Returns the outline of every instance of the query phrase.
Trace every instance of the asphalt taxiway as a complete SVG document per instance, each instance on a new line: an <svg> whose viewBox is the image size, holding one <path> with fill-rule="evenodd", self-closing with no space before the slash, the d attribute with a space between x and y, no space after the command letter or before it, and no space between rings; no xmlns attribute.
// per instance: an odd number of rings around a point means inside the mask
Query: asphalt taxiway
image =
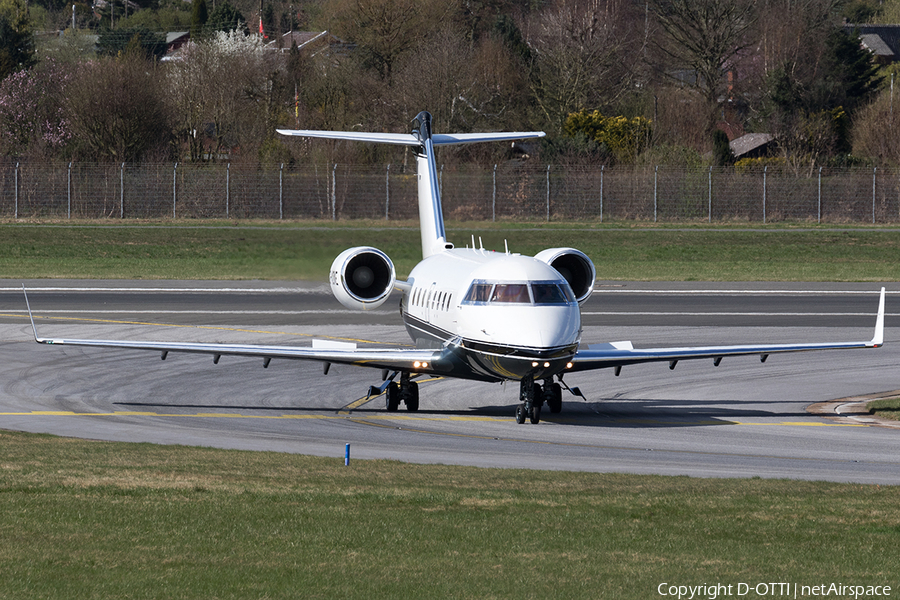
<svg viewBox="0 0 900 600"><path fill-rule="evenodd" d="M374 458L498 467L669 474L715 477L777 477L889 484L900 484L900 430L809 413L812 403L900 389L898 329L892 327L900 308L900 285L889 284L884 348L774 355L763 365L756 356L727 359L717 368L709 361L681 361L673 372L666 363L625 367L618 378L609 370L569 375L566 382L580 387L587 400L566 395L561 415L544 414L539 425L514 423L517 386L438 379L420 382L420 412L385 413L383 398L366 400L368 385L380 383L379 371L334 365L326 377L318 363L276 360L265 370L260 359L224 358L214 366L211 357L171 353L165 362L155 353L35 345L19 281L0 281L0 428L91 438L304 453L342 458L347 442L355 459ZM380 310L364 314L343 310L323 285L292 282L102 282L45 280L25 282L42 336L295 344L308 344L311 337L331 337L381 345L409 344L393 298ZM880 284L640 283L599 281L594 295L583 308L586 342L630 340L636 347L649 346L868 340L872 336Z"/></svg>

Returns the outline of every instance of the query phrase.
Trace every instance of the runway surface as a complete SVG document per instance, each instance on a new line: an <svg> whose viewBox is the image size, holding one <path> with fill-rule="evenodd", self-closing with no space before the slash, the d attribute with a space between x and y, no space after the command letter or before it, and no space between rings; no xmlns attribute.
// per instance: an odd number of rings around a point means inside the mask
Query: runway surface
<svg viewBox="0 0 900 600"><path fill-rule="evenodd" d="M900 310L900 284L888 284L885 347L874 350L834 351L772 356L762 365L757 357L733 358L714 368L711 361L681 361L672 372L665 363L625 367L618 378L609 370L569 375L566 382L580 387L588 401L565 395L562 415L544 414L540 425L514 423L518 384L501 385L437 379L420 383L421 407L419 413L385 413L383 397L365 401L367 386L380 383L380 371L335 365L325 377L319 363L275 360L264 370L261 359L225 358L213 366L211 357L172 353L164 363L156 353L36 345L33 340L19 281L0 281L0 428L91 438L304 453L342 458L348 442L354 459L386 458L404 461L510 467L722 477L776 477L889 484L900 484L900 431L813 415L805 409L811 403L900 389L898 330L893 325ZM393 298L380 310L364 314L343 310L323 285L292 282L165 282L25 281L42 336L293 344L309 344L312 337L332 337L389 346L409 343ZM870 340L881 284L640 283L598 282L594 296L584 307L584 342L631 340L636 347L649 346Z"/></svg>

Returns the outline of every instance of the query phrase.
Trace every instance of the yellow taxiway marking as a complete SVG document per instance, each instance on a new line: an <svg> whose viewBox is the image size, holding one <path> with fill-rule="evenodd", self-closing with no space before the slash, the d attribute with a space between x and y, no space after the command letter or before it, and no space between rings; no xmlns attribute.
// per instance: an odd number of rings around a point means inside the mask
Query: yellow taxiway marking
<svg viewBox="0 0 900 600"><path fill-rule="evenodd" d="M341 408L338 413L340 415L348 415L352 411L362 406L375 399L383 396L384 392L375 396L368 396L362 397ZM432 377L432 378L420 380L416 383L426 383L440 380L444 377Z"/></svg>
<svg viewBox="0 0 900 600"><path fill-rule="evenodd" d="M766 423L759 423L737 422L732 421L735 425L754 426L801 426L824 427L865 427L869 425L863 424L838 423L818 422L788 422Z"/></svg>
<svg viewBox="0 0 900 600"><path fill-rule="evenodd" d="M321 419L325 420L348 419L350 415L349 410L343 409L336 414L305 414L255 415L240 413L205 412L197 413L164 413L149 411L77 412L71 411L52 411L48 410L13 412L0 412L0 416L51 416L74 417L112 417L135 416L178 418L212 418L280 420L301 419ZM443 422L488 422L513 423L514 420L506 416L484 416L401 414L367 414L349 419L357 422L370 421ZM728 421L701 422L700 425L713 424L747 426L801 426L824 427L869 427L864 423L851 423L787 422L760 423ZM650 424L661 424L665 421L635 421ZM621 423L620 419L610 419L610 424ZM566 422L578 422L579 418L568 418Z"/></svg>

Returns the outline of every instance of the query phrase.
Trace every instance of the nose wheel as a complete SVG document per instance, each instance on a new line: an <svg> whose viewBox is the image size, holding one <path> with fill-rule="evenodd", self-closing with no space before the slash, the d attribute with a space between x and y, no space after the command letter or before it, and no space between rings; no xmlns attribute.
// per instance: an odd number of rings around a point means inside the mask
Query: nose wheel
<svg viewBox="0 0 900 600"><path fill-rule="evenodd" d="M516 420L518 424L523 424L527 418L533 424L539 423L543 405L546 403L552 415L562 411L562 387L559 383L555 383L550 379L545 379L543 386L534 382L532 378L524 378L520 384L520 403L516 408Z"/></svg>
<svg viewBox="0 0 900 600"><path fill-rule="evenodd" d="M534 383L533 378L527 377L520 381L520 398L521 402L516 409L516 420L518 424L523 424L527 417L533 425L540 423L541 408L543 404L543 392L541 386Z"/></svg>

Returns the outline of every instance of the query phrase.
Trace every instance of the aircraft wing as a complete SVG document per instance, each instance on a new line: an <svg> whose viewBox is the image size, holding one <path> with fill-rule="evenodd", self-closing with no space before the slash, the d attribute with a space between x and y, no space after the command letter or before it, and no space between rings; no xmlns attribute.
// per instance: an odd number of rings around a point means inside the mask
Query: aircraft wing
<svg viewBox="0 0 900 600"><path fill-rule="evenodd" d="M635 349L630 342L617 342L590 346L586 349L579 349L572 360L573 366L569 371L581 371L643 363L668 361L672 370L679 360L704 359L713 359L716 367L724 357L756 355L764 362L770 354L793 352L863 348L876 348L883 345L885 288L881 288L874 335L870 341L802 344L774 344L686 347Z"/></svg>
<svg viewBox="0 0 900 600"><path fill-rule="evenodd" d="M54 338L43 338L39 336L26 294L26 301L35 341L41 344L95 347L158 351L164 361L169 352L199 353L212 355L216 363L221 356L261 357L266 367L272 358L307 360L384 369L432 373L441 369L445 355L443 350L431 350L392 348L356 348L356 344L313 339L313 347L203 343Z"/></svg>

